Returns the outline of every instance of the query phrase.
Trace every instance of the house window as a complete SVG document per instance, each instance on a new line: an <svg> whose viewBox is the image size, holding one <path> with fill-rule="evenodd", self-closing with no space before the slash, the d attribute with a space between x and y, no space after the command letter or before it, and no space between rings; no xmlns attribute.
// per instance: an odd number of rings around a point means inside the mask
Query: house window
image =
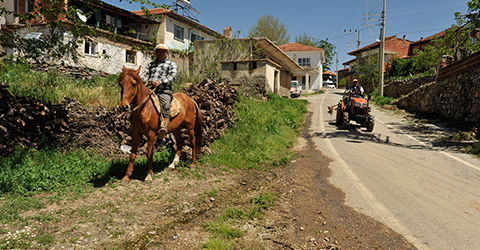
<svg viewBox="0 0 480 250"><path fill-rule="evenodd" d="M204 40L204 37L194 34L191 34L191 41L193 42L199 40Z"/></svg>
<svg viewBox="0 0 480 250"><path fill-rule="evenodd" d="M97 54L97 48L98 44L94 42L86 40L85 43L84 50L84 54L90 55L94 55Z"/></svg>
<svg viewBox="0 0 480 250"><path fill-rule="evenodd" d="M298 64L302 67L309 67L311 66L310 62L310 58L298 58Z"/></svg>
<svg viewBox="0 0 480 250"><path fill-rule="evenodd" d="M178 39L183 41L184 37L184 29L181 27L175 25L174 28L174 38Z"/></svg>
<svg viewBox="0 0 480 250"><path fill-rule="evenodd" d="M34 11L34 0L14 0L14 14L25 14Z"/></svg>
<svg viewBox="0 0 480 250"><path fill-rule="evenodd" d="M130 50L126 50L126 61L127 63L131 63L135 64L136 58L136 54L135 52Z"/></svg>

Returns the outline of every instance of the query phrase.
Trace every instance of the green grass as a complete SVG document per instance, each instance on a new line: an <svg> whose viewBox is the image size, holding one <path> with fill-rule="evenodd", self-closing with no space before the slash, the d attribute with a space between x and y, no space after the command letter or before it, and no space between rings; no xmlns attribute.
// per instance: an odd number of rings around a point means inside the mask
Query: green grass
<svg viewBox="0 0 480 250"><path fill-rule="evenodd" d="M376 105L382 107L385 105L392 105L393 103L396 99L392 97L390 97L380 96L377 90L376 92L372 93L372 97L371 101Z"/></svg>
<svg viewBox="0 0 480 250"><path fill-rule="evenodd" d="M202 157L199 163L210 165L215 167L226 166L234 168L257 168L267 166L276 166L288 164L288 160L292 155L290 149L296 142L299 133L298 129L303 125L303 114L307 112L306 105L307 100L297 100L282 98L270 93L268 101L262 101L257 99L242 97L235 107L239 120L223 137L213 143L212 148L217 154Z"/></svg>

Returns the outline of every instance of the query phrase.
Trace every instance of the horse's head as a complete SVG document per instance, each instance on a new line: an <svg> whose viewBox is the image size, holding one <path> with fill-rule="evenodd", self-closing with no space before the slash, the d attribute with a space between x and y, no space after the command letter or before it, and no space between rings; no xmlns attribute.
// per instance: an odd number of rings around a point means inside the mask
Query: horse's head
<svg viewBox="0 0 480 250"><path fill-rule="evenodd" d="M118 79L118 84L121 88L121 95L120 108L126 112L131 110L131 104L140 88L139 84L143 83L139 75L141 66L136 70L127 68L123 65L122 71Z"/></svg>

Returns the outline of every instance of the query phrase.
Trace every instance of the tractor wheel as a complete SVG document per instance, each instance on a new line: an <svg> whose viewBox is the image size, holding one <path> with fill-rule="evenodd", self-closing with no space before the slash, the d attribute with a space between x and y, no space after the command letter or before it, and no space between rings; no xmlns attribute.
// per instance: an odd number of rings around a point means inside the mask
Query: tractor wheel
<svg viewBox="0 0 480 250"><path fill-rule="evenodd" d="M341 109L340 104L338 108L337 106L336 119L336 123L337 125L341 125L342 124L342 120L343 114L341 113L343 113Z"/></svg>
<svg viewBox="0 0 480 250"><path fill-rule="evenodd" d="M342 127L342 129L347 129L348 127L349 122L348 117L348 112L343 112Z"/></svg>
<svg viewBox="0 0 480 250"><path fill-rule="evenodd" d="M366 125L366 129L368 132L372 132L374 127L375 120L373 116L369 116L367 119Z"/></svg>

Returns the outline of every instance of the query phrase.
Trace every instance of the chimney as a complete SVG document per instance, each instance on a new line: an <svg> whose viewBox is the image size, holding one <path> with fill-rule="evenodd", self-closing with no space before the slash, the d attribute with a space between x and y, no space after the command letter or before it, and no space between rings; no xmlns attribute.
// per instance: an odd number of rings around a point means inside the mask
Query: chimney
<svg viewBox="0 0 480 250"><path fill-rule="evenodd" d="M231 27L226 27L225 29L224 27L223 33L224 37L228 38L229 39L233 38L232 37L232 32Z"/></svg>
<svg viewBox="0 0 480 250"><path fill-rule="evenodd" d="M406 35L403 35L403 40L406 41Z"/></svg>

